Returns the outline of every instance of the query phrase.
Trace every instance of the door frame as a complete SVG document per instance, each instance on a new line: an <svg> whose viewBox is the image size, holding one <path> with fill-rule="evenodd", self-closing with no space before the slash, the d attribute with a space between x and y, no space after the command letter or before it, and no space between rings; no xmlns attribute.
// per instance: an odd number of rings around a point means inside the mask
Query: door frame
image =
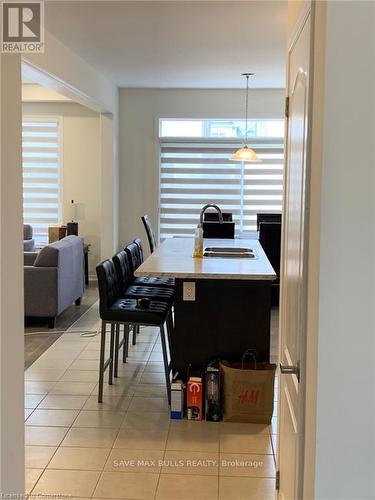
<svg viewBox="0 0 375 500"><path fill-rule="evenodd" d="M0 54L0 204L0 272L1 276L0 299L0 461L0 493L6 495L24 495L24 374L24 327L23 313L24 309L23 290L23 245L22 216L22 184L21 103L20 54Z"/></svg>
<svg viewBox="0 0 375 500"><path fill-rule="evenodd" d="M307 382L307 360L309 356L307 334L309 330L309 284L311 243L310 239L311 231L310 203L311 185L312 150L313 108L314 86L314 52L315 30L315 0L305 4L292 32L292 38L288 41L286 67L287 82L286 87L286 99L289 94L289 55L297 41L306 23L310 19L310 46L309 77L306 147L306 170L305 193L303 252L303 260L302 313L301 319L302 331L300 342L300 371L301 375L299 384L299 428L297 462L298 466L297 475L297 499L308 498L305 494L306 489L311 491L312 485L307 486L306 481L314 481L315 472L310 470L312 460L306 460L306 442L311 443L315 441L315 428L311 426L307 429L305 424L307 419L315 415L316 408L306 404L307 399L306 395L308 386L312 396L316 391L316 384L310 386ZM284 255L285 251L284 240L284 235L286 228L286 221L283 217L282 230L281 275L285 264ZM278 424L277 440L276 469L279 474L280 454L279 456L280 428ZM281 402L280 393L281 388L280 379L280 372L278 367L279 376L278 413L280 417L280 406ZM285 140L286 145L289 132L289 119L286 115ZM281 359L281 322L279 328L279 363ZM284 196L286 195L287 173L285 169L284 176ZM285 147L284 165L288 164L288 152ZM281 283L280 288L280 295L282 298L283 288ZM284 206L288 203L288 199L284 199ZM280 300L281 305L286 302Z"/></svg>

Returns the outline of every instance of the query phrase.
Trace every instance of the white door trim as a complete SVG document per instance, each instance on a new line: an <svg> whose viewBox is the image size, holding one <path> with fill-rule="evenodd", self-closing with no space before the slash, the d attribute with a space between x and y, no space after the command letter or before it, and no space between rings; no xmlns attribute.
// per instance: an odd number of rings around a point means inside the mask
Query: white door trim
<svg viewBox="0 0 375 500"><path fill-rule="evenodd" d="M1 277L0 300L0 494L19 495L20 499L24 494L24 333L23 264L23 228L22 224L23 212L22 187L22 152L21 129L22 116L21 103L21 85L20 56L16 54L0 54L0 216L1 220L0 235L0 273Z"/></svg>
<svg viewBox="0 0 375 500"><path fill-rule="evenodd" d="M315 386L311 387L306 381L307 369L308 343L307 339L308 323L308 308L310 260L310 206L312 151L311 153L312 137L312 123L313 117L312 113L314 73L315 7L315 1L306 3L304 10L297 21L293 31L294 35L290 41L287 54L291 52L306 23L310 18L310 54L308 96L306 151L305 211L304 216L305 226L303 242L304 253L303 258L304 279L303 284L302 300L304 304L301 322L303 333L301 337L300 352L300 367L301 377L299 387L299 420L298 425L300 429L299 436L297 482L298 499L307 498L304 493L306 488L305 479L309 477L309 481L314 478L314 471L311 471L311 458L306 461L306 441L313 442L315 438L315 429L309 425L308 436L305 424L307 418L311 418L311 413L315 414L315 407L306 407L306 390L315 391ZM281 261L281 276L283 272L285 248L283 243ZM277 454L277 470L279 470L279 435L278 433ZM287 172L284 173L284 197L286 194L285 187L288 181ZM288 151L285 147L285 166L288 162ZM287 221L283 217L283 234L285 233ZM285 128L286 132L285 143L287 143L288 133L288 123ZM281 352L282 346L280 341L279 348L279 359L281 359ZM287 77L289 77L289 58L287 64ZM301 77L306 78L306 74L301 71ZM281 285L280 297L284 294ZM284 306L286 302L281 299L280 303ZM289 81L286 86L288 95ZM281 398L277 399L279 406ZM277 414L280 415L280 407ZM285 198L285 203L289 202Z"/></svg>

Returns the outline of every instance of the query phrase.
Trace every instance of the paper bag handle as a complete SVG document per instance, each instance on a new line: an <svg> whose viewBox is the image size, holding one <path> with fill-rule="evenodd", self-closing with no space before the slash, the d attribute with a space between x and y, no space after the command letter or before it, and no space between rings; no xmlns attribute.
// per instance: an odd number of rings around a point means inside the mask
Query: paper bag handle
<svg viewBox="0 0 375 500"><path fill-rule="evenodd" d="M255 366L255 370L257 370L257 361L256 357L257 353L255 349L247 349L244 353L242 357L241 365L241 369L243 369L244 362L246 357L248 356L252 357Z"/></svg>

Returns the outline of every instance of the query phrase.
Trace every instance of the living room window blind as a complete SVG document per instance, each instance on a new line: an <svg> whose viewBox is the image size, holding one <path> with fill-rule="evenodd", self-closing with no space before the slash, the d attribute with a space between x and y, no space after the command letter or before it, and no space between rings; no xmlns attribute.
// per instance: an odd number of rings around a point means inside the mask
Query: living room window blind
<svg viewBox="0 0 375 500"><path fill-rule="evenodd" d="M160 178L159 229L161 239L176 236L192 236L197 223L202 206L210 202L218 204L223 211L232 212L238 233L256 230L256 213L280 213L282 208L284 145L282 137L251 138L249 145L263 162L250 164L235 162L229 159L235 150L243 145L240 138L233 139L217 137L213 138L173 138L161 137L160 142Z"/></svg>
<svg viewBox="0 0 375 500"><path fill-rule="evenodd" d="M59 189L60 179L60 130L58 118L50 118L44 119L32 117L30 118L23 118L22 127L23 184L23 210L24 224L32 224L34 237L37 245L44 245L48 243L48 226L58 224L60 220L60 193Z"/></svg>

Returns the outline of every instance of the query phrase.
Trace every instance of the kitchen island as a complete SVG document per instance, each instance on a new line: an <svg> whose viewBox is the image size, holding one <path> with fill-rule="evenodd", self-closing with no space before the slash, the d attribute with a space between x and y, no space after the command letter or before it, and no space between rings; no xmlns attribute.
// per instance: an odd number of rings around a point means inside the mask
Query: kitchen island
<svg viewBox="0 0 375 500"><path fill-rule="evenodd" d="M231 248L240 248L253 249L254 258L232 256L192 258L194 242L193 238L172 238L164 241L145 261L136 271L135 276L155 276L175 278L176 294L174 307L175 327L170 343L173 372L185 379L189 365L203 368L214 359L241 360L243 354L246 349L254 349L257 353L258 361L269 361L270 342L271 285L276 275L259 242L255 240L233 239L204 239L204 247L226 248L229 256Z"/></svg>

